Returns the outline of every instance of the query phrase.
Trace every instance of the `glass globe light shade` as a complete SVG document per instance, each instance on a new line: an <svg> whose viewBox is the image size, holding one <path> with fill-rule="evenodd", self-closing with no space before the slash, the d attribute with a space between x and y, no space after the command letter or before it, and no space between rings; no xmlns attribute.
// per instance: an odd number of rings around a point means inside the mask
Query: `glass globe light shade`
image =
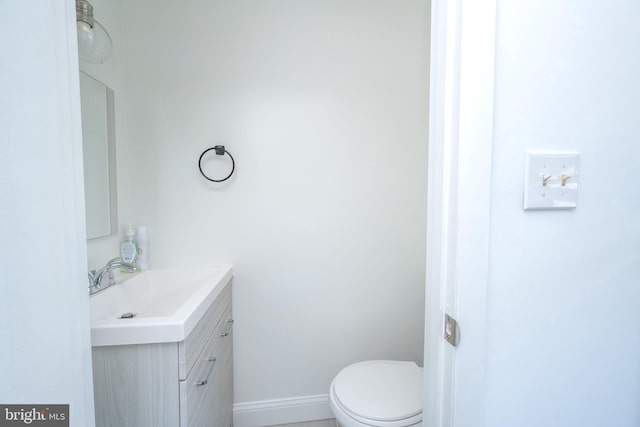
<svg viewBox="0 0 640 427"><path fill-rule="evenodd" d="M101 24L97 20L93 19L93 26L82 20L77 20L78 47L80 60L88 63L97 64L103 63L109 56L112 50L112 42L110 36Z"/></svg>

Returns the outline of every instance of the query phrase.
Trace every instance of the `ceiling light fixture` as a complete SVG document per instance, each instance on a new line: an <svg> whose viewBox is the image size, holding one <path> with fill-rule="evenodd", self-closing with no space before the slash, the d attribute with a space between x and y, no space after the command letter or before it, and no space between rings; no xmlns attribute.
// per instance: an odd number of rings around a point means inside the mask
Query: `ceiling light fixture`
<svg viewBox="0 0 640 427"><path fill-rule="evenodd" d="M77 27L79 58L84 62L95 64L101 64L108 58L112 50L112 41L109 35L105 29L93 16L93 7L87 0L76 0Z"/></svg>

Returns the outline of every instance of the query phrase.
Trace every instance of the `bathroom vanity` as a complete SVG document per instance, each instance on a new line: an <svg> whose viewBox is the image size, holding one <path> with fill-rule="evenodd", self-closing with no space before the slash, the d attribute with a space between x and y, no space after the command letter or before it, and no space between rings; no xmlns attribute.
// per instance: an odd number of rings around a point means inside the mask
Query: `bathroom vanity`
<svg viewBox="0 0 640 427"><path fill-rule="evenodd" d="M228 266L215 269L189 271L148 271L122 284L116 285L91 299L93 373L96 414L96 426L141 427L176 427L197 426L230 427L232 422L233 388L232 363L232 272Z"/></svg>

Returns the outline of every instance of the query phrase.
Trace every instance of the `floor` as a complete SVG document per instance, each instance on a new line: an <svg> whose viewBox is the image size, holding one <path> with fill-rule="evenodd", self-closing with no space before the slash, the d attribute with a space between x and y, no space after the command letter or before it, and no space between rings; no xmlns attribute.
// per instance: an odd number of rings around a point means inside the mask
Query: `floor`
<svg viewBox="0 0 640 427"><path fill-rule="evenodd" d="M271 427L336 427L335 419L329 419L325 420L315 421L301 423L285 424L274 426Z"/></svg>

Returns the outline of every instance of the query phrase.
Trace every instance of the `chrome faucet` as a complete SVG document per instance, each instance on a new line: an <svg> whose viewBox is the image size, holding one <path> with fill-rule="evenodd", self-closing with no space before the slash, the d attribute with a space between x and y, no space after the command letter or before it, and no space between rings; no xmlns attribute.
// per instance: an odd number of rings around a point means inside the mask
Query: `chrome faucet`
<svg viewBox="0 0 640 427"><path fill-rule="evenodd" d="M115 278L113 272L116 269L121 268L126 270L131 273L136 272L137 268L133 265L125 262L119 257L118 257L111 260L103 267L96 271L94 270L88 273L88 287L89 295L92 295L113 285L116 284ZM108 283L104 286L103 280L106 273L108 277Z"/></svg>

